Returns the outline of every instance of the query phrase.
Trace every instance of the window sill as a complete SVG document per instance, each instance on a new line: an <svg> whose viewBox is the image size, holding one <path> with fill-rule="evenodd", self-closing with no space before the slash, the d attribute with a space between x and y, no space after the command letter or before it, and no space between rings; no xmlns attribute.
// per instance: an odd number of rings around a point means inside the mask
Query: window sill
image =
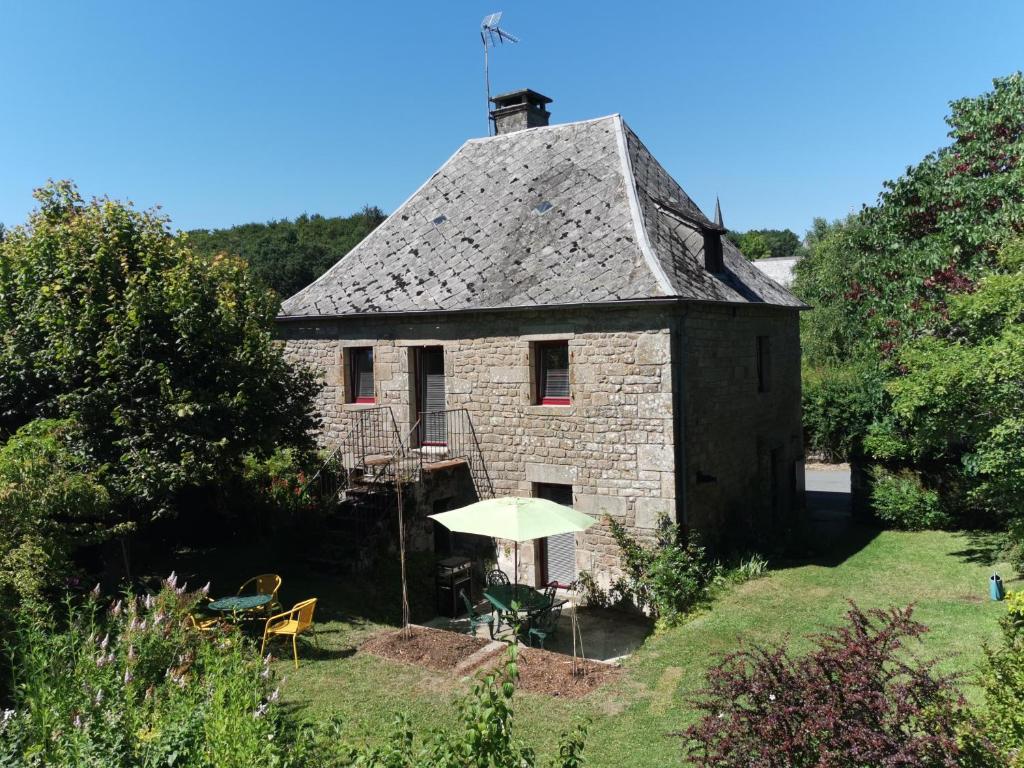
<svg viewBox="0 0 1024 768"><path fill-rule="evenodd" d="M547 405L533 404L525 407L525 415L532 415L557 416L568 416L573 415L575 409L575 405Z"/></svg>
<svg viewBox="0 0 1024 768"><path fill-rule="evenodd" d="M378 403L342 403L342 411L358 411L370 409L378 407Z"/></svg>

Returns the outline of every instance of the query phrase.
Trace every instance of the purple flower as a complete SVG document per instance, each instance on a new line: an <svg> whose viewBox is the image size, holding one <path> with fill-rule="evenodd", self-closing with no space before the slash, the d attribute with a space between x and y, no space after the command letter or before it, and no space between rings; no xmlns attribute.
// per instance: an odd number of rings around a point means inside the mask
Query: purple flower
<svg viewBox="0 0 1024 768"><path fill-rule="evenodd" d="M105 651L108 647L110 638L109 639L109 634L108 632L100 643L100 649Z"/></svg>
<svg viewBox="0 0 1024 768"><path fill-rule="evenodd" d="M133 681L133 675L130 669L126 669L123 680L124 684L127 685Z"/></svg>
<svg viewBox="0 0 1024 768"><path fill-rule="evenodd" d="M172 572L166 580L167 585L171 588L175 588L177 585L177 575L175 571Z"/></svg>
<svg viewBox="0 0 1024 768"><path fill-rule="evenodd" d="M116 617L120 615L122 611L122 602L120 599L112 606L111 611L112 615Z"/></svg>
<svg viewBox="0 0 1024 768"><path fill-rule="evenodd" d="M209 594L211 587L211 582L208 581L200 590L200 591L204 596Z"/></svg>

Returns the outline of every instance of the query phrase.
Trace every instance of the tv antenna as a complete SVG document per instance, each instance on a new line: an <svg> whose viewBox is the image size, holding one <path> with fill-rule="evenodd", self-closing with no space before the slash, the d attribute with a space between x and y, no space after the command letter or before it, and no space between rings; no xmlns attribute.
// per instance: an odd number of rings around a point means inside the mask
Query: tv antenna
<svg viewBox="0 0 1024 768"><path fill-rule="evenodd" d="M485 17L481 25L480 34L484 49L484 68L488 121L488 135L491 135L491 122L490 113L491 93L489 75L489 51L491 47L505 42L518 43L519 39L499 26L503 12L497 12Z"/></svg>

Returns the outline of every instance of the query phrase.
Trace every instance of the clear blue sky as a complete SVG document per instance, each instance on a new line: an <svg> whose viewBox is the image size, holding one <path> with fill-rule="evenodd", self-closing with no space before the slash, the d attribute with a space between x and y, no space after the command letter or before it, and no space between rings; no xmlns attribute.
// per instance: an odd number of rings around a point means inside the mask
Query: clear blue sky
<svg viewBox="0 0 1024 768"><path fill-rule="evenodd" d="M86 195L111 195L145 207L160 203L178 228L215 227L309 213L346 214L369 202L391 212L466 139L486 133L478 23L489 11L504 10L504 22L523 42L497 50L491 69L495 91L527 86L553 97L553 121L564 122L619 112L706 212L720 194L727 227L789 227L802 235L814 216L839 217L875 199L881 183L945 142L947 102L987 90L992 78L1024 67L1024 3L1019 0L814 2L655 2L591 0L464 0L345 2L234 0L154 2L0 0L0 223L19 224L33 205L30 191L50 177L74 179Z"/></svg>

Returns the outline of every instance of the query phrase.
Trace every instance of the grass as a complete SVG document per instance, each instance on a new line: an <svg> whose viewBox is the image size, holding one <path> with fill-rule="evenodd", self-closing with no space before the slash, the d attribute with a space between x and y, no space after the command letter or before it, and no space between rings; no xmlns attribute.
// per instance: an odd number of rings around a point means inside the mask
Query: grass
<svg viewBox="0 0 1024 768"><path fill-rule="evenodd" d="M839 547L817 560L778 568L765 577L725 590L708 610L678 628L651 638L626 662L622 679L581 700L569 701L518 693L515 707L517 733L543 755L550 755L560 733L576 718L587 717L592 721L587 747L589 766L662 766L681 763L680 739L672 735L696 717L690 701L718 656L745 642L773 643L791 637L798 649L807 647L805 636L841 619L849 599L866 608L915 603L917 617L931 629L915 652L939 659L944 670L962 672L969 698L978 696L969 680L982 656L982 644L996 639L1002 606L987 600L987 579L994 567L1001 571L1009 589L1020 588L1007 565L992 563L994 551L984 536L936 532L910 533L854 529L844 536ZM386 574L374 586L352 585L342 579L285 577L284 604L313 594L319 597L320 650L299 648L303 663L296 671L289 660L276 662L284 702L304 717L341 716L347 737L355 741L378 742L388 733L395 714L404 713L417 731L450 723L455 715L453 703L467 688L467 682L356 652L358 645L372 633L393 625L397 594L394 575ZM413 581L429 592L431 580L427 563L413 567ZM221 568L244 567L222 560Z"/></svg>

